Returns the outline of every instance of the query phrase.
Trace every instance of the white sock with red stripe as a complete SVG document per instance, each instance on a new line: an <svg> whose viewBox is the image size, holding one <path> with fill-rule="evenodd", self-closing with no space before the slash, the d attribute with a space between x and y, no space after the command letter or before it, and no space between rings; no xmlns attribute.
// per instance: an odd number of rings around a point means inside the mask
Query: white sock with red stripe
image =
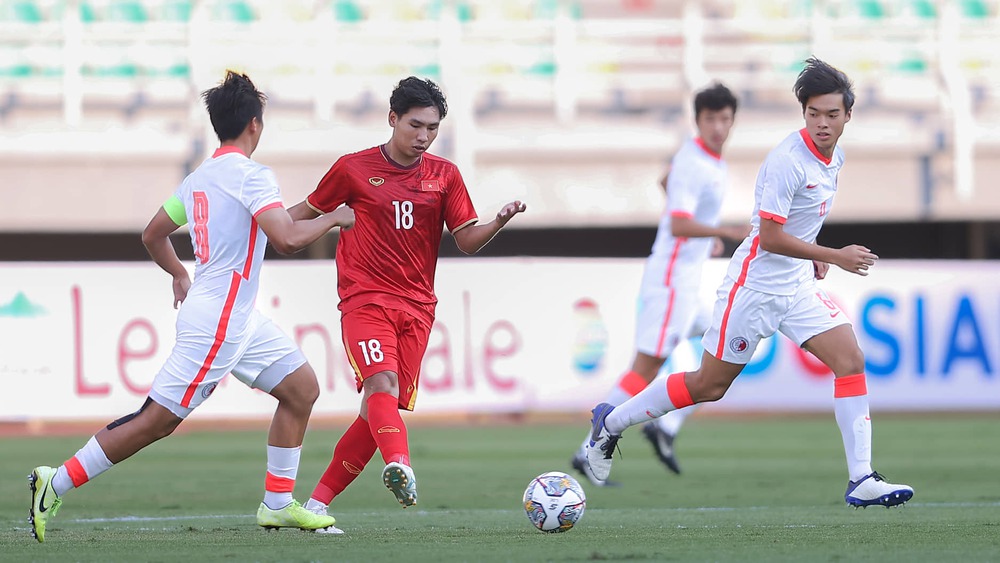
<svg viewBox="0 0 1000 563"><path fill-rule="evenodd" d="M284 508L293 502L293 493L301 452L301 446L289 448L267 445L267 471L265 483L265 492L263 502L269 509L276 510Z"/></svg>
<svg viewBox="0 0 1000 563"><path fill-rule="evenodd" d="M865 375L864 373L836 378L834 382L834 401L835 417L841 432L845 450L850 479L856 481L873 472L871 464L871 445L872 435Z"/></svg>
<svg viewBox="0 0 1000 563"><path fill-rule="evenodd" d="M691 405L693 402L684 380L685 372L680 372L667 376L665 385L661 382L654 382L632 398L615 408L605 419L605 427L613 434L619 434L628 427L657 418L673 410Z"/></svg>
<svg viewBox="0 0 1000 563"><path fill-rule="evenodd" d="M52 482L53 491L59 496L72 489L81 486L112 467L113 463L109 460L96 438L92 436L88 442L71 458L58 468Z"/></svg>

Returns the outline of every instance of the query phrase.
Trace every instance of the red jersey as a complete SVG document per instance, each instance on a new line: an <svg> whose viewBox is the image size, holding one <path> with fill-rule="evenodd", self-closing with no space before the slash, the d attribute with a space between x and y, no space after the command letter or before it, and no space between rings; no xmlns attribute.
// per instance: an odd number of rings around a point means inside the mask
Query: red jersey
<svg viewBox="0 0 1000 563"><path fill-rule="evenodd" d="M341 232L336 252L338 275L339 308L344 313L366 304L377 304L385 307L409 311L432 323L437 298L434 293L434 277L444 225L453 233L479 220L463 180L456 166L445 159L426 153L413 165L405 167L391 160L382 147L373 147L338 159L306 200L307 204L318 212L327 213L346 203L355 211L356 221L352 228Z"/></svg>

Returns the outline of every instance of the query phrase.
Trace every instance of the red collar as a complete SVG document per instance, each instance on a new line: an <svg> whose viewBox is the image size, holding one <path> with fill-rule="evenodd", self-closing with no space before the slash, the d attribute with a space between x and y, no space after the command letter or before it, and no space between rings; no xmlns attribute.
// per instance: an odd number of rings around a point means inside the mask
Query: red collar
<svg viewBox="0 0 1000 563"><path fill-rule="evenodd" d="M710 156L717 160L722 160L722 154L714 152L711 148L709 148L702 138L696 137L694 140L697 145L706 153Z"/></svg>
<svg viewBox="0 0 1000 563"><path fill-rule="evenodd" d="M822 162L827 165L831 164L832 159L825 156L820 152L811 138L806 128L804 128L799 131L802 138L807 147L814 156Z"/></svg>
<svg viewBox="0 0 1000 563"><path fill-rule="evenodd" d="M225 145L220 147L213 153L212 158L216 158L225 155L225 154L236 153L247 156L241 149L233 145Z"/></svg>

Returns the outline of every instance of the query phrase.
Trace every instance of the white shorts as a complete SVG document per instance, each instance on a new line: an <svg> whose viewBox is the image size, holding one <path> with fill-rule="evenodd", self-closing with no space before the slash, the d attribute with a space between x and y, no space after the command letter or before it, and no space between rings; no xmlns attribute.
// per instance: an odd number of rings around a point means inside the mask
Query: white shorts
<svg viewBox="0 0 1000 563"><path fill-rule="evenodd" d="M704 349L718 359L735 364L748 364L760 340L779 331L799 346L814 336L850 322L846 315L813 280L801 283L795 295L776 295L763 293L741 286L736 286L734 280L728 277L719 289L711 326L702 339Z"/></svg>
<svg viewBox="0 0 1000 563"><path fill-rule="evenodd" d="M269 319L255 310L250 320L251 327L247 337L236 340L225 340L215 350L215 335L178 327L177 340L170 355L154 379L149 397L183 419L212 394L221 379L230 372L247 386L270 393L285 377L306 363L304 355L289 337Z"/></svg>
<svg viewBox="0 0 1000 563"><path fill-rule="evenodd" d="M701 305L697 288L685 289L661 286L656 288L644 288L641 293L636 322L636 349L643 354L666 359L680 342L690 336L700 313L707 316L707 311Z"/></svg>

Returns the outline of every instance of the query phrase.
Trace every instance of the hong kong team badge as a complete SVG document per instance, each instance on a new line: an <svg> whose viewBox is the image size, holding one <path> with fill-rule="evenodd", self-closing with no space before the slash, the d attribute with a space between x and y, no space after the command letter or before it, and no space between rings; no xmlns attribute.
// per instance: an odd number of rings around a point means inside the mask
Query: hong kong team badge
<svg viewBox="0 0 1000 563"><path fill-rule="evenodd" d="M735 337L730 341L729 346L731 350L735 353L740 354L744 352L748 349L749 345L748 340L743 337Z"/></svg>
<svg viewBox="0 0 1000 563"><path fill-rule="evenodd" d="M216 382L204 387L201 391L201 393L204 398L208 398L215 390L217 386Z"/></svg>

